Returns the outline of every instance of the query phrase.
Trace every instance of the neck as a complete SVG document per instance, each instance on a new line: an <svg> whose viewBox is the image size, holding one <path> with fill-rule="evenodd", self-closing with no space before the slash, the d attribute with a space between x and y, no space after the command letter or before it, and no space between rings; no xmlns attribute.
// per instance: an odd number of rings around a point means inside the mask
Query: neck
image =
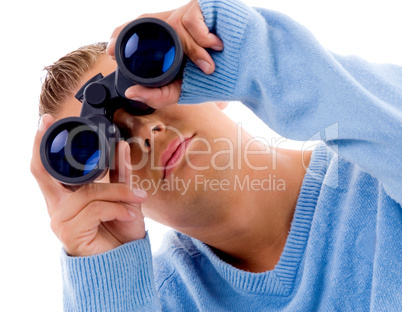
<svg viewBox="0 0 402 312"><path fill-rule="evenodd" d="M270 154L269 160L266 156L256 155L254 167L247 166L239 174L239 180L244 182L244 187L242 191L236 191L232 193L225 209L226 215L215 224L207 229L197 229L196 233L189 234L212 247L218 256L224 261L242 270L253 272L263 272L273 269L278 262L286 242L295 209L298 196L308 163L312 152L304 153L304 165L302 161L302 152L286 150L278 150ZM263 170L255 170L256 164L272 163L275 156L275 165Z"/></svg>

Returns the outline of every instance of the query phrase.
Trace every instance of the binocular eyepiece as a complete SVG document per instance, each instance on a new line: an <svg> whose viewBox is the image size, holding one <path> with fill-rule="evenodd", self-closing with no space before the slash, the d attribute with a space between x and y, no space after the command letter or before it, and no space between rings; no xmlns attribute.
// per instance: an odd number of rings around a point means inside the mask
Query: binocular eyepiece
<svg viewBox="0 0 402 312"><path fill-rule="evenodd" d="M127 88L136 84L148 87L159 87L167 84L174 80L180 72L183 60L183 51L179 37L170 25L161 20L153 18L143 18L134 21L127 25L121 32L116 41L115 54L117 65L117 70L104 78L100 73L88 81L77 93L75 97L83 103L80 117L68 117L55 122L46 132L41 142L40 151L42 163L47 171L60 182L67 185L79 185L89 183L101 178L108 171L111 152L120 137L120 131L113 123L113 115L119 109L124 107L130 113L136 115L150 114L155 110L143 103L127 99L124 95Z"/></svg>

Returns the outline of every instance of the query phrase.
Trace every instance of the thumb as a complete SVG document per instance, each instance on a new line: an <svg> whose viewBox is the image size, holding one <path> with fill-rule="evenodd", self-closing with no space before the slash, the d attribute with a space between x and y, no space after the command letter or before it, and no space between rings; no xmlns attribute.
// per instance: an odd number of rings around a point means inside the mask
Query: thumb
<svg viewBox="0 0 402 312"><path fill-rule="evenodd" d="M115 59L115 47L117 38L120 33L129 22L126 23L116 28L113 32L110 38L108 45L106 49L107 54L113 59Z"/></svg>

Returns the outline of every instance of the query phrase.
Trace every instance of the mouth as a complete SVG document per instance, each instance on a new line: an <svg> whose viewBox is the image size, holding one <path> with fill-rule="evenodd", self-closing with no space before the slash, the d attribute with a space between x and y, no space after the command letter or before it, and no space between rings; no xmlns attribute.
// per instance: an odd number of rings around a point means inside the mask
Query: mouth
<svg viewBox="0 0 402 312"><path fill-rule="evenodd" d="M193 137L180 138L173 140L168 146L166 150L162 153L161 157L161 161L163 168L163 176L162 180L165 180L175 168L179 164L183 158L186 151L192 140L195 135L191 136Z"/></svg>

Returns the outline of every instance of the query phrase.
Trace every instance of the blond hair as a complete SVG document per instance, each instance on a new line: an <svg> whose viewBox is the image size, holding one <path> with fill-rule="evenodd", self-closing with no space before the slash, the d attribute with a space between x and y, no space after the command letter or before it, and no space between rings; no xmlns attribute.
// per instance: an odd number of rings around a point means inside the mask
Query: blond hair
<svg viewBox="0 0 402 312"><path fill-rule="evenodd" d="M52 65L45 67L46 74L41 89L39 105L39 115L41 116L46 113L56 116L62 108L63 101L70 96L77 87L81 80L84 74L92 68L99 57L99 56L106 53L107 42L102 42L82 47L72 52L61 58Z"/></svg>

